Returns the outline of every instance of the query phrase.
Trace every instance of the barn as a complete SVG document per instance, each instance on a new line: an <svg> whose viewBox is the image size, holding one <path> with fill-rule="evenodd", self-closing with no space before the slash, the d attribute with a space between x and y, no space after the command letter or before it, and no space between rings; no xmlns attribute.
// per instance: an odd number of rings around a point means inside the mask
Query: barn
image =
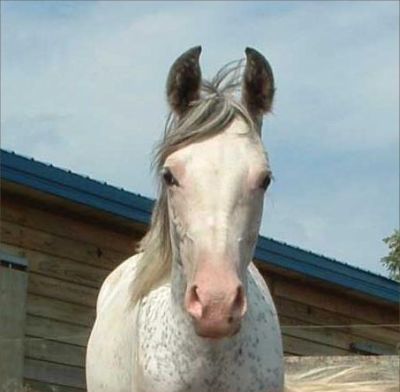
<svg viewBox="0 0 400 392"><path fill-rule="evenodd" d="M95 315L96 298L100 285L110 271L134 252L136 244L145 232L150 220L153 200L7 151L1 151L1 235L0 300L0 390L12 390L12 386L24 385L38 391L80 392L85 390L84 364L86 344ZM351 266L265 237L260 236L255 255L256 262L270 288L277 307L282 327L285 354L301 356L371 354L395 354L400 340L399 321L399 284L389 279Z"/></svg>

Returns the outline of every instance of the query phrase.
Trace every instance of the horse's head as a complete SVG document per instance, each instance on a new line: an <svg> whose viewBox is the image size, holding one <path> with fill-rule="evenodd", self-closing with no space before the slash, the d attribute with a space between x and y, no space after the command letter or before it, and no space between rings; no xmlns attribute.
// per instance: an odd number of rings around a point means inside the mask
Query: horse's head
<svg viewBox="0 0 400 392"><path fill-rule="evenodd" d="M160 166L167 203L174 256L182 265L187 284L183 302L186 310L192 318L196 333L203 337L218 338L234 335L238 330L247 307L246 270L252 258L259 230L265 192L271 180L271 171L260 137L261 119L263 114L270 110L274 92L274 83L271 69L264 57L253 49L246 49L247 60L242 83L241 100L237 101L230 95L217 89L218 83L202 82L199 64L200 46L188 51L178 58L170 70L167 86L168 99L176 120L165 140L169 147L164 150L164 158L160 158ZM201 95L204 90L209 94Z"/></svg>

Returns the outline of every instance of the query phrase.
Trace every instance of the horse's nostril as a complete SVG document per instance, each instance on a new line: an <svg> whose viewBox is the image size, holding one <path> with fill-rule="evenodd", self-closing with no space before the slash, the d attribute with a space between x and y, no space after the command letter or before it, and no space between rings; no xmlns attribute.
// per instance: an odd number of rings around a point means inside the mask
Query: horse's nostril
<svg viewBox="0 0 400 392"><path fill-rule="evenodd" d="M198 287L197 285L193 285L190 289L188 294L187 301L187 309L190 315L196 319L200 319L202 317L203 313L203 309L198 292Z"/></svg>
<svg viewBox="0 0 400 392"><path fill-rule="evenodd" d="M235 315L241 315L238 317L242 317L245 314L246 310L246 299L244 290L242 285L241 285L237 288L235 297L232 306L232 310Z"/></svg>
<svg viewBox="0 0 400 392"><path fill-rule="evenodd" d="M242 286L239 286L236 291L236 293L233 304L233 309L239 309L242 307L244 298L244 294L243 291Z"/></svg>
<svg viewBox="0 0 400 392"><path fill-rule="evenodd" d="M196 302L200 302L200 298L198 294L198 287L199 286L195 285L191 288L191 300Z"/></svg>

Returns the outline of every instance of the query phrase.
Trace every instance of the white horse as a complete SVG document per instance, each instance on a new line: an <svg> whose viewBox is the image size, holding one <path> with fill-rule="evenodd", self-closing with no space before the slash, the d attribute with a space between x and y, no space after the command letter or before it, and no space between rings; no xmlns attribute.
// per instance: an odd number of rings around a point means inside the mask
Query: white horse
<svg viewBox="0 0 400 392"><path fill-rule="evenodd" d="M283 392L284 374L281 335L275 307L263 278L251 262L258 234L265 192L271 180L271 170L260 137L262 116L270 111L274 94L273 72L263 56L253 49L246 49L247 60L241 84L242 88L241 98L235 97L237 66L224 67L211 82L202 81L199 64L200 46L186 52L176 60L170 71L167 83L167 97L172 110L164 138L157 151L156 166L161 178L160 195L154 210L150 230L141 242L140 253L127 260L110 274L101 288L97 305L97 317L88 343L86 367L88 392ZM332 376L322 383L294 381L290 385L297 391L326 391L329 383L331 391L379 391L384 389L367 389L352 383L348 390L342 383L332 388Z"/></svg>
<svg viewBox="0 0 400 392"><path fill-rule="evenodd" d="M259 230L265 192L271 180L271 170L260 136L262 116L270 110L274 93L274 82L271 68L263 56L254 49L246 48L247 61L243 77L241 99L235 98L237 66L224 67L210 83L202 80L199 64L200 46L187 51L175 61L168 76L167 95L172 112L163 141L157 151L156 164L161 176L160 195L154 211L150 230L141 244L141 253L128 259L109 275L100 291L97 307L97 316L87 348L87 386L89 392L281 392L283 388L283 355L280 329L275 308L269 291L262 277L251 262Z"/></svg>

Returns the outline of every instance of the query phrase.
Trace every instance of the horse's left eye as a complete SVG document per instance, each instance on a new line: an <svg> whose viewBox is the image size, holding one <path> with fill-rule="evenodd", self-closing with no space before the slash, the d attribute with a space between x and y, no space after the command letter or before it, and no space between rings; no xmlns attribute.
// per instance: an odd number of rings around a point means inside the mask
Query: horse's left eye
<svg viewBox="0 0 400 392"><path fill-rule="evenodd" d="M179 184L171 172L170 169L166 168L164 168L162 174L163 179L167 186L179 186Z"/></svg>
<svg viewBox="0 0 400 392"><path fill-rule="evenodd" d="M272 179L270 174L267 174L260 185L260 189L261 188L265 190L267 190L267 189L271 182L271 178Z"/></svg>

